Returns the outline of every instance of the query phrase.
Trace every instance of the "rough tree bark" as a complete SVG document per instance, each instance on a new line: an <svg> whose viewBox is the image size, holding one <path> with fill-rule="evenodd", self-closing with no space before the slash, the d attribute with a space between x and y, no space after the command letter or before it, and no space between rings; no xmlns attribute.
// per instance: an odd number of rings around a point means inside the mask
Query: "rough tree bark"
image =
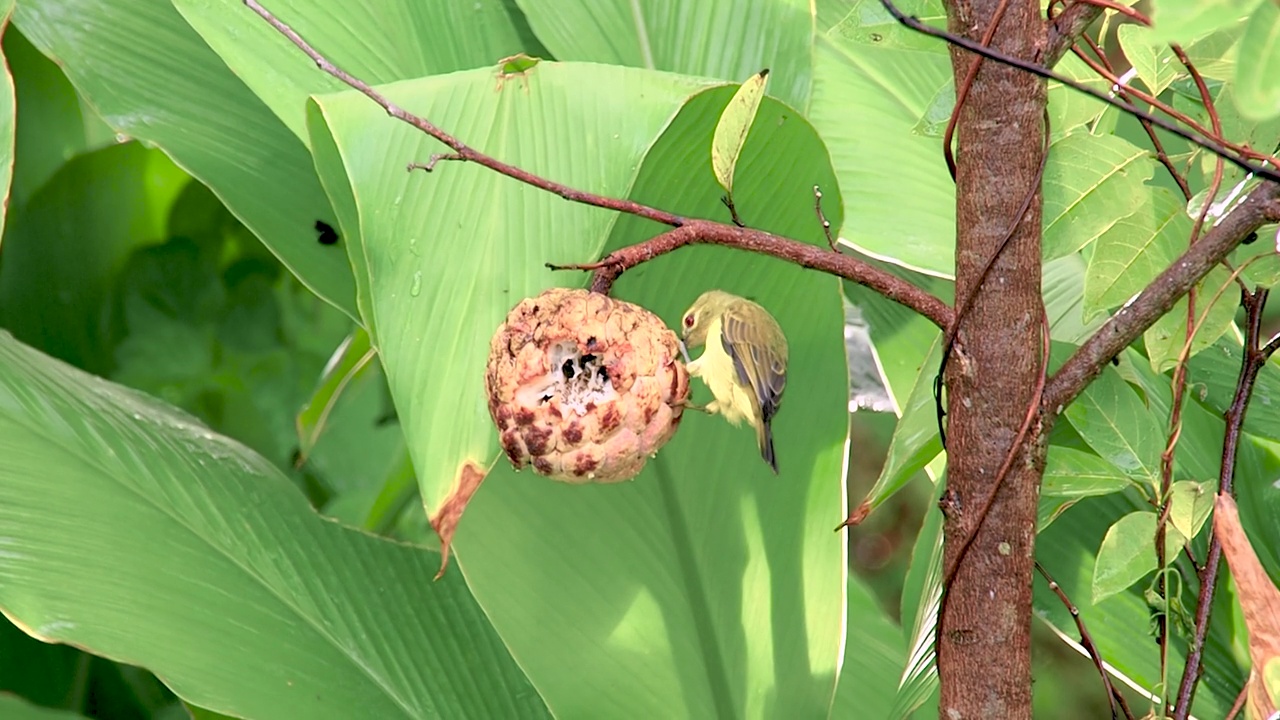
<svg viewBox="0 0 1280 720"><path fill-rule="evenodd" d="M944 574L951 575L938 635L938 665L941 683L940 716L947 720L1031 717L1030 629L1036 508L1045 452L1035 424L983 519L983 509L1014 441L1037 402L1036 388L1042 372L1041 225L1040 169L1044 148L1045 83L1027 73L988 61L982 64L957 121L956 298L973 297L961 322L946 375L948 394L948 491L944 499L945 525ZM950 31L981 42L1004 4L1003 15L990 44L1001 52L1035 61L1046 48L1047 36L1038 0L949 0L947 7ZM976 56L952 47L955 86L962 87ZM989 260L1004 245L1003 252L984 276ZM976 536L966 543L980 521Z"/></svg>

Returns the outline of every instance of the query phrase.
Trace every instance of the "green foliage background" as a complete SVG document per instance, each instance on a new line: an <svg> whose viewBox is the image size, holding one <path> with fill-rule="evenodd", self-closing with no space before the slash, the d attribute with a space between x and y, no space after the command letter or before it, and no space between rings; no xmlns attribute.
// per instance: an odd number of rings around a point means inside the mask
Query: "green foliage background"
<svg viewBox="0 0 1280 720"><path fill-rule="evenodd" d="M499 458L479 373L494 329L518 299L586 277L546 270L545 262L583 262L658 233L655 224L569 203L474 165L443 163L431 174L403 170L443 148L326 75L237 0L21 0L7 3L0 127L6 214L0 253L0 527L0 715L7 717L895 717L933 714L932 624L941 538L931 500L945 469L931 398L938 329L861 287L725 248L688 248L626 273L614 291L674 324L689 301L711 286L750 296L774 310L793 348L786 406L775 427L783 473L774 478L756 458L749 432L694 416L637 480L617 486L571 487L512 472ZM631 2L278 0L267 5L338 64L476 148L558 182L691 216L726 219L710 164L711 133L738 82L769 66L768 93L738 162L733 198L746 223L826 247L813 210L813 185L844 245L949 299L955 195L937 146L955 97L946 47L896 25L876 0ZM1037 555L1079 607L1108 663L1137 689L1162 685L1146 599L1156 561L1114 524L1147 506L1170 416L1169 372L1185 336L1185 309L1175 309L1076 402L1054 433L1043 493ZM1045 297L1058 361L1184 248L1197 201L1183 203L1132 119L1050 84L1052 148L1045 179ZM1280 138L1280 63L1274 11L1160 0L1156 28L1104 25L1145 86L1197 117L1200 97L1162 43L1179 41L1210 81L1229 136L1269 148ZM1230 287L1196 334L1176 479L1211 489L1241 348ZM1280 376L1270 364L1261 377L1238 482L1243 518L1272 577L1279 579L1280 439L1270 400ZM1039 584L1038 718L1105 712L1099 682L1062 639L1077 636L1065 607ZM1196 714L1222 717L1244 679L1248 661L1231 587L1220 592ZM457 564L438 582L436 539L426 522L468 461L492 469L456 536ZM848 413L847 318L865 322L895 418ZM1271 285L1280 266L1265 241L1238 251L1250 283ZM1161 137L1203 195L1213 161L1174 137ZM848 513L848 493L879 508L849 544L829 529ZM521 51L543 59L522 75L500 76L498 60ZM943 19L940 3L919 0L901 5L932 23ZM1179 558L1183 603L1194 603L1195 573ZM1188 640L1174 633L1171 672L1179 673ZM1230 167L1218 200L1248 179ZM338 243L320 243L317 221L336 229ZM1059 69L1085 79L1089 70L1070 58ZM1187 542L1203 552L1203 516Z"/></svg>

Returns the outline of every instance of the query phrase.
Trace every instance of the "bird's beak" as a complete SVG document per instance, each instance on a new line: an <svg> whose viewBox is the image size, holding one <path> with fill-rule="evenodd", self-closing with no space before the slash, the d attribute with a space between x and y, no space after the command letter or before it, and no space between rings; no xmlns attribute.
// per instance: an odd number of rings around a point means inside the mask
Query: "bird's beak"
<svg viewBox="0 0 1280 720"><path fill-rule="evenodd" d="M687 348L683 340L679 340L678 343L681 354L686 365L691 363L691 359L688 352Z"/></svg>

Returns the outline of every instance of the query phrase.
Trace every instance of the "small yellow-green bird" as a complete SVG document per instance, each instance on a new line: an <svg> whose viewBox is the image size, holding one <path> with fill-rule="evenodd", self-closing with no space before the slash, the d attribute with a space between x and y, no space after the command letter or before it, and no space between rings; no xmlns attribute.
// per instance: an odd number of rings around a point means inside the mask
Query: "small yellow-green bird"
<svg viewBox="0 0 1280 720"><path fill-rule="evenodd" d="M716 399L705 407L708 412L717 413L736 426L745 418L756 430L758 445L763 458L777 474L778 468L773 442L771 422L778 410L785 386L788 348L782 329L768 311L752 301L718 290L712 290L701 295L686 312L682 321L682 336L688 347L707 346L700 357L686 366L690 375L702 378Z"/></svg>

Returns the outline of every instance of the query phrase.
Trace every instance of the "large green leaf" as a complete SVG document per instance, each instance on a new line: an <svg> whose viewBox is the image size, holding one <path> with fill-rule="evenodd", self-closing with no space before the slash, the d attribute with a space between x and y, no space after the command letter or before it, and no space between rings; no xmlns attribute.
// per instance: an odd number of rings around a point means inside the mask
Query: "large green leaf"
<svg viewBox="0 0 1280 720"><path fill-rule="evenodd" d="M6 201L0 204L0 229L4 224L4 216L9 207L8 198L14 175L15 126L16 122L15 87L8 63L4 61L4 66L0 74L0 197ZM8 29L10 17L16 0L0 0L0 33ZM0 62L4 59L0 54Z"/></svg>
<svg viewBox="0 0 1280 720"><path fill-rule="evenodd" d="M538 37L558 59L589 61L677 72L741 82L765 68L771 69L769 93L801 111L807 106L812 82L811 57L814 35L814 23L809 3L785 0L516 0Z"/></svg>
<svg viewBox="0 0 1280 720"><path fill-rule="evenodd" d="M183 168L207 185L312 291L355 317L355 294L349 262L340 247L317 244L315 221L333 222L333 212L324 195L306 147L212 52L169 3L150 0L123 0L107 3L90 0L45 0L20 4L14 21L35 46L63 67L71 81L101 116L119 132L158 146Z"/></svg>
<svg viewBox="0 0 1280 720"><path fill-rule="evenodd" d="M16 696L0 693L0 715L9 720L85 720L85 716L69 711L41 707Z"/></svg>
<svg viewBox="0 0 1280 720"><path fill-rule="evenodd" d="M915 127L933 105L941 90L951 82L951 67L944 43L930 39L894 42L899 27L877 0L853 0L821 4L819 34L814 50L814 87L807 114L828 145L849 221L839 235L857 248L885 260L948 278L954 271L954 185L948 175L938 138L916 133ZM928 17L941 15L940 3L919 3L915 14Z"/></svg>
<svg viewBox="0 0 1280 720"><path fill-rule="evenodd" d="M1237 107L1244 117L1255 120L1264 120L1280 115L1280 72L1280 8L1273 2L1262 2L1249 14L1239 48L1240 55L1249 61L1237 63L1236 82L1236 93Z"/></svg>
<svg viewBox="0 0 1280 720"><path fill-rule="evenodd" d="M1154 413L1143 402L1135 391L1113 369L1108 368L1066 409L1065 416L1093 450L1131 478L1153 483L1158 479L1160 454L1164 446L1162 429Z"/></svg>
<svg viewBox="0 0 1280 720"><path fill-rule="evenodd" d="M1122 305L1139 292L1160 273L1164 271L1187 245L1190 238L1191 222L1184 210L1184 205L1166 188L1148 188L1149 192L1144 196L1138 209L1130 215L1119 220L1098 238L1089 260L1085 281L1085 314L1091 318L1108 309Z"/></svg>
<svg viewBox="0 0 1280 720"><path fill-rule="evenodd" d="M155 671L180 696L204 707L240 717L545 717L545 709L456 575L434 583L438 554L382 540L319 518L272 464L185 415L143 395L87 375L27 348L7 334L0 336L0 537L5 538L0 560L0 609L29 633L50 642L64 642Z"/></svg>
<svg viewBox="0 0 1280 720"><path fill-rule="evenodd" d="M939 481L935 483L927 512L912 550L910 564L904 583L901 604L901 614L907 650L907 661L903 668L894 703L894 710L888 717L894 719L910 717L914 711L932 698L936 698L939 685L937 669L936 641L939 615L943 594L942 562L944 537L942 513L934 509L945 490L945 481L938 472Z"/></svg>
<svg viewBox="0 0 1280 720"><path fill-rule="evenodd" d="M1192 326L1195 332L1188 350L1188 356L1193 356L1212 345L1232 326L1239 303L1239 294L1230 273L1221 267L1216 267L1198 283ZM1169 369L1176 364L1187 344L1188 312L1188 300L1184 297L1143 334L1151 365L1158 371Z"/></svg>
<svg viewBox="0 0 1280 720"><path fill-rule="evenodd" d="M856 717L879 718L888 717L893 705L896 687L907 658L901 629L880 606L875 596L860 578L850 573L847 594L847 616L854 620L848 624L844 658L831 716L835 718L852 718Z"/></svg>
<svg viewBox="0 0 1280 720"><path fill-rule="evenodd" d="M146 149L136 142L87 153L67 163L36 192L15 219L7 235L0 270L0 323L21 339L75 365L105 375L115 367L112 351L121 329L110 308L115 279L133 250L165 239L168 210L189 178L158 151Z"/></svg>
<svg viewBox="0 0 1280 720"><path fill-rule="evenodd" d="M1151 612L1142 596L1143 584L1093 604L1090 592L1097 550L1112 523L1136 509L1150 507L1136 502L1127 492L1085 499L1065 513L1038 537L1035 555L1080 611L1080 617L1113 673L1128 678L1151 691L1161 682L1159 646L1149 632ZM1232 652L1232 628L1226 623L1213 622L1210 626L1204 652L1204 674L1192 709L1196 717L1225 717L1246 676ZM1042 583L1034 584L1034 611L1067 637L1079 638L1074 620L1059 598ZM1187 640L1175 632L1170 641L1169 678L1179 678L1185 661ZM1193 572L1183 572L1183 603L1192 606L1198 588Z"/></svg>
<svg viewBox="0 0 1280 720"><path fill-rule="evenodd" d="M917 377L908 397L899 410L899 417L882 470L865 501L874 509L903 487L914 476L944 451L940 435L937 402L934 391L942 354L940 334L935 333L935 339L919 369Z"/></svg>
<svg viewBox="0 0 1280 720"><path fill-rule="evenodd" d="M1243 349L1240 342L1231 337L1221 337L1210 349L1195 356L1189 361L1188 380L1199 390L1194 396L1218 414L1224 413L1232 402L1243 359ZM1280 365L1274 357L1260 369L1244 424L1245 431L1263 438L1280 441Z"/></svg>
<svg viewBox="0 0 1280 720"><path fill-rule="evenodd" d="M1160 0L1152 15L1156 41L1186 43L1234 23L1247 16L1259 5L1268 0Z"/></svg>
<svg viewBox="0 0 1280 720"><path fill-rule="evenodd" d="M462 463L469 460L486 468L497 454L496 436L484 402L483 373L491 336L514 303L556 283L581 284L583 277L551 273L544 262L583 262L596 258L614 221L614 214L574 204L474 165L444 162L432 174L404 172L406 161L427 159L440 145L409 126L389 118L363 95L349 93L318 97L311 120L318 166L340 210L342 227L359 274L363 319L378 348L429 509L436 507L452 485ZM626 196L646 150L700 80L617 67L543 63L495 88L492 70L476 70L399 83L387 90L395 99L447 129L458 128L463 140L530 171L607 195ZM580 91L586 86L599 88L588 97ZM709 153L700 156L709 174Z"/></svg>
<svg viewBox="0 0 1280 720"><path fill-rule="evenodd" d="M266 0L261 4L347 72L372 85L496 64L498 60L524 50L514 19L504 0L474 0L470 2L383 0L355 4L325 0ZM346 85L318 69L300 50L239 0L172 0L185 19L236 74L304 143L309 141L304 113L308 95L345 89Z"/></svg>
<svg viewBox="0 0 1280 720"><path fill-rule="evenodd" d="M1093 241L1123 218L1133 213L1150 191L1142 182L1153 175L1154 165L1147 151L1115 136L1074 132L1051 145L1043 181L1044 202L1043 211L1044 232L1043 243L1045 259L1054 259L1076 252Z"/></svg>
<svg viewBox="0 0 1280 720"><path fill-rule="evenodd" d="M1128 487L1132 481L1111 463L1094 454L1062 446L1050 445L1043 477L1038 515L1038 530L1043 530L1059 515L1082 498L1113 493Z"/></svg>
<svg viewBox="0 0 1280 720"><path fill-rule="evenodd" d="M847 424L847 387L839 281L768 258L716 247L693 247L653 260L621 277L614 294L649 308L674 325L702 290L717 287L754 298L776 315L791 348L786 398L773 424L781 474L776 478L759 458L752 433L710 416L686 416L677 435L633 482L608 486L569 486L515 474L501 462L472 502L459 530L460 561L474 593L556 714L613 717L823 715L830 706L844 628L845 540L830 530L845 516L842 471ZM809 125L775 100L766 99L739 162L734 192L744 221L825 247L821 227L813 214L812 184L833 181L821 144ZM726 86L693 97L646 157L631 196L688 216L726 216L706 153L717 118L734 90ZM611 234L606 250L642 240L656 232L652 224L625 215ZM834 223L840 219L840 203L833 192L826 210ZM709 397L699 383L694 400Z"/></svg>

